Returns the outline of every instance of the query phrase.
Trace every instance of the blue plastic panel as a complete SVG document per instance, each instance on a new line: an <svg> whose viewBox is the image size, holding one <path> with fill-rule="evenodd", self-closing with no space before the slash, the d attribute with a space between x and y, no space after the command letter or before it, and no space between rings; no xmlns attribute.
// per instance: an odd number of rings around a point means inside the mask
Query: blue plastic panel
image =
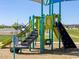
<svg viewBox="0 0 79 59"><path fill-rule="evenodd" d="M51 0L51 3L54 3L66 1L75 1L73 0ZM50 0L43 0L45 5L48 5Z"/></svg>
<svg viewBox="0 0 79 59"><path fill-rule="evenodd" d="M62 1L60 2L67 1L77 1L75 0L51 0L51 3L56 3ZM50 0L43 0L45 5L48 5ZM31 0L39 3L41 3L41 0Z"/></svg>

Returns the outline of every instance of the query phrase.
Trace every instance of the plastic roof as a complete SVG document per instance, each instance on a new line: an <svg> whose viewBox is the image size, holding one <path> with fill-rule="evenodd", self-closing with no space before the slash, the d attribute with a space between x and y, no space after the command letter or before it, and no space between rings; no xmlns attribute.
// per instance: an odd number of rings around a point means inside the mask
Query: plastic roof
<svg viewBox="0 0 79 59"><path fill-rule="evenodd" d="M60 1L76 1L74 0L52 0L52 2L56 3ZM41 3L41 0L31 0L39 3ZM48 0L42 0L45 2L50 1Z"/></svg>

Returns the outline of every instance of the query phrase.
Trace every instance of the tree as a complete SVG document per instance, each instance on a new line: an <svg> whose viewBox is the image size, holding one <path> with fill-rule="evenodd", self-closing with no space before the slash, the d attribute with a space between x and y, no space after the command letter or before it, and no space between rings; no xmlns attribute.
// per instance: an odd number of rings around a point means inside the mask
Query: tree
<svg viewBox="0 0 79 59"><path fill-rule="evenodd" d="M12 26L12 27L17 30L22 27L21 26L21 25L15 22Z"/></svg>

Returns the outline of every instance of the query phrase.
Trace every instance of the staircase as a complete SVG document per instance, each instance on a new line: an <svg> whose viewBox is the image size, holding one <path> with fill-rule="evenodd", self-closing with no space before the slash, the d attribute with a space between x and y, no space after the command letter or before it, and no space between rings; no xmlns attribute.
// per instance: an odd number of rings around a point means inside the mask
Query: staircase
<svg viewBox="0 0 79 59"><path fill-rule="evenodd" d="M31 44L38 36L38 31L36 29L30 34L31 35L27 37L21 44L23 46L27 46L31 45Z"/></svg>
<svg viewBox="0 0 79 59"><path fill-rule="evenodd" d="M33 41L34 43L35 38L36 40L38 36L38 30L34 29L34 31L32 31L30 35L22 42L21 43L20 45L16 45L15 49L15 53L19 53L19 50L24 48L26 48L24 49L29 48L29 46L30 46ZM12 52L14 52L14 48L10 48L10 52L14 53Z"/></svg>

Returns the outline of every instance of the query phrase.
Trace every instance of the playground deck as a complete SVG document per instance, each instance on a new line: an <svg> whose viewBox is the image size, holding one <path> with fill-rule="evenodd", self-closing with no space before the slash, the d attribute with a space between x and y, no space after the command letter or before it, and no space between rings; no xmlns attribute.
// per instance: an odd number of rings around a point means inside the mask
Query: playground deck
<svg viewBox="0 0 79 59"><path fill-rule="evenodd" d="M43 54L39 54L38 50L39 52L39 49L35 49L34 48L34 52L29 52L29 50L27 49L23 49L22 53L23 52L22 54L16 54L16 59L53 59L51 58L56 59L79 59L79 50L75 49L67 50L68 51L63 51L63 49L58 50L60 49L54 49L54 51L49 51L49 50L45 52L47 53ZM0 59L7 59L5 58L9 59L13 59L13 55L14 54L10 53L9 48L9 46L5 47L4 49L0 49ZM58 47L57 43L53 44L56 45L53 47L57 48ZM39 44L37 44L36 47L38 48L39 46ZM48 49L48 46L45 47ZM79 46L78 44L77 46ZM73 50L73 51L72 52L72 50Z"/></svg>

